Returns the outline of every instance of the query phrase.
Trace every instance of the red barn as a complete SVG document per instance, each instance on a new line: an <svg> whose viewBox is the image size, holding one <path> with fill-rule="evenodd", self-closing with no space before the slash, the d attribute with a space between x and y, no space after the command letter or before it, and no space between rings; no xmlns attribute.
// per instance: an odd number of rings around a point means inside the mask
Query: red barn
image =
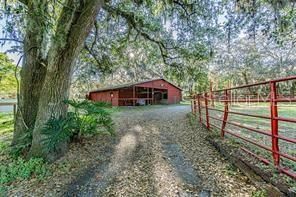
<svg viewBox="0 0 296 197"><path fill-rule="evenodd" d="M160 78L161 79L155 79L147 81L121 85L112 87L99 89L89 92L88 99L95 101L99 101L110 102L114 106L127 106L138 105L161 104L176 104L180 102L182 97L182 90L178 87L164 79Z"/></svg>

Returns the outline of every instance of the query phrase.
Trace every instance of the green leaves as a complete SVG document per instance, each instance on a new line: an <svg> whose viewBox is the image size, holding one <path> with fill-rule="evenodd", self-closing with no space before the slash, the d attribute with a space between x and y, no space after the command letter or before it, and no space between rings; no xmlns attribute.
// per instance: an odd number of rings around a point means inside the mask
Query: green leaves
<svg viewBox="0 0 296 197"><path fill-rule="evenodd" d="M0 95L4 95L6 97L15 97L16 95L17 83L15 77L14 70L15 72L15 66L5 53L0 53Z"/></svg>
<svg viewBox="0 0 296 197"><path fill-rule="evenodd" d="M62 117L56 118L52 117L46 124L43 129L42 134L45 136L42 142L45 146L48 152L57 150L61 144L68 142L75 137L87 136L102 133L114 134L113 122L111 118L111 113L106 109L111 106L109 103L99 102L93 102L85 100L83 101L72 100L68 100L64 102L70 105L70 111L68 112L66 117Z"/></svg>
<svg viewBox="0 0 296 197"><path fill-rule="evenodd" d="M41 178L45 176L47 172L47 169L45 164L43 160L39 158L33 158L27 161L21 158L17 158L19 159L15 160L7 165L5 164L1 164L0 167L0 184L8 183L13 181L16 180L28 179L30 177L34 175L39 178Z"/></svg>
<svg viewBox="0 0 296 197"><path fill-rule="evenodd" d="M110 103L102 102L94 102L85 100L81 102L75 101L76 100L71 100L66 102L73 107L75 111L71 116L73 116L75 121L76 121L77 126L76 130L79 130L79 135L83 135L96 134L101 132L106 131L110 133L113 133L113 124L110 113L107 109L112 106L111 105Z"/></svg>
<svg viewBox="0 0 296 197"><path fill-rule="evenodd" d="M48 152L55 151L61 143L66 143L71 139L69 138L73 135L75 126L74 127L75 122L73 118L71 117L67 118L69 117L63 118L61 117L57 119L53 117L46 123L46 124L43 130L42 134L47 136L42 140L42 143L46 145L45 146Z"/></svg>

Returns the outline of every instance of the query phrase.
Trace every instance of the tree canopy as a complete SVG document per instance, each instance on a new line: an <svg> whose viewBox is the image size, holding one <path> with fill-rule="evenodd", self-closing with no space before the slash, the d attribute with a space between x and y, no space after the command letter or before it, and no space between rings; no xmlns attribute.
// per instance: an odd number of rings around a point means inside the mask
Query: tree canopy
<svg viewBox="0 0 296 197"><path fill-rule="evenodd" d="M218 78L222 81L232 79L233 83L237 85L247 82L242 76L248 77L253 76L251 80L256 81L261 79L281 76L274 68L279 68L279 64L286 68L280 72L292 74L295 70L291 63L294 57L295 29L295 17L294 2L288 1L274 1L262 0L240 1L164 1L107 1L98 15L91 32L85 42L76 65L72 82L73 95L84 96L86 92L95 87L114 82L119 83L160 76L168 78L190 92L201 90L208 87L206 80L208 71L212 73L214 79ZM26 19L19 15L28 11L23 3L6 1L2 9L6 16L7 28L6 34L7 38L23 42L26 26L35 27L33 23L21 23ZM45 10L38 10L38 16L43 18L44 24L38 24L50 34L56 29L56 22L65 2L59 1L57 2L48 2ZM230 70L232 76L222 76ZM255 70L251 68L250 64L257 65ZM16 46L15 50L20 50Z"/></svg>
<svg viewBox="0 0 296 197"><path fill-rule="evenodd" d="M11 50L21 52L23 58L20 75L20 90L18 94L18 114L15 126L14 144L18 144L24 136L28 136L26 150L29 156L47 156L42 150L41 142L44 137L41 132L43 127L49 120L66 116L67 106L64 101L70 97L83 98L88 91L101 86L119 83L135 81L158 77L165 77L183 88L186 95L207 90L210 80L221 87L230 83L237 85L289 75L295 73L295 21L296 15L294 1L282 0L278 1L268 0L211 0L207 1L195 0L126 0L122 1L84 0L60 0L56 1L38 0L6 0L1 6L1 20L5 22L4 38L0 38L1 43L14 42L15 46Z"/></svg>

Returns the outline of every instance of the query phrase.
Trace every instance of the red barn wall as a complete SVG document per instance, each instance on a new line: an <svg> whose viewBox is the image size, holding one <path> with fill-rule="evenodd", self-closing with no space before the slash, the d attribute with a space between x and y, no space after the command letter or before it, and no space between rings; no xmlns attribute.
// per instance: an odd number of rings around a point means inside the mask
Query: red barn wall
<svg viewBox="0 0 296 197"><path fill-rule="evenodd" d="M161 89L167 89L168 91L168 104L173 104L180 103L180 102L182 98L182 91L178 88L164 80L161 79L153 81L143 83L136 86L145 87Z"/></svg>
<svg viewBox="0 0 296 197"><path fill-rule="evenodd" d="M175 104L180 103L180 102L182 98L181 90L171 85L168 89L168 104Z"/></svg>
<svg viewBox="0 0 296 197"><path fill-rule="evenodd" d="M143 87L155 88L160 89L167 89L171 86L172 86L171 84L161 79L158 80L152 81L151 81L139 84L140 85L136 85L136 86Z"/></svg>
<svg viewBox="0 0 296 197"><path fill-rule="evenodd" d="M132 105L132 100L126 100L123 98L133 98L133 88L129 87L130 88L122 88L118 90L111 90L100 92L91 92L89 95L89 99L94 101L98 101L111 102L111 95L110 97L111 92L113 93L112 104L113 106L126 105L128 101L130 105L131 103ZM142 87L160 89L164 89L168 91L168 104L175 104L180 102L182 98L182 91L178 88L166 81L161 79L158 80L142 83L135 86Z"/></svg>
<svg viewBox="0 0 296 197"><path fill-rule="evenodd" d="M125 88L119 89L119 96L118 94L119 100L118 105L121 106L126 106L133 105L133 100L130 99L133 98L133 88L129 87L130 88Z"/></svg>
<svg viewBox="0 0 296 197"><path fill-rule="evenodd" d="M123 89L119 89L119 98L133 98L133 88L121 88Z"/></svg>
<svg viewBox="0 0 296 197"><path fill-rule="evenodd" d="M119 95L118 91L105 91L101 92L91 92L89 96L89 99L95 101L100 101L112 103L112 106L118 106L118 99ZM111 100L111 93L113 93L113 97Z"/></svg>

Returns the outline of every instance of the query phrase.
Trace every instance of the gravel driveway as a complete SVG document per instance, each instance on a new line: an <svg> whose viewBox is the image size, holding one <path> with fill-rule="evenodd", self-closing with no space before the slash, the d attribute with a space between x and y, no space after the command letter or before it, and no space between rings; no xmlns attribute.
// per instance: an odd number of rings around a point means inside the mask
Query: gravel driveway
<svg viewBox="0 0 296 197"><path fill-rule="evenodd" d="M118 132L117 139L110 142L114 148L100 151L104 160L83 171L66 186L63 196L206 196L251 196L252 192L257 189L249 183L246 177L242 175L220 156L218 152L205 140L206 131L199 127L194 129L190 124L186 115L190 110L190 106L182 105L173 106L128 108L120 112L115 115L115 120Z"/></svg>

